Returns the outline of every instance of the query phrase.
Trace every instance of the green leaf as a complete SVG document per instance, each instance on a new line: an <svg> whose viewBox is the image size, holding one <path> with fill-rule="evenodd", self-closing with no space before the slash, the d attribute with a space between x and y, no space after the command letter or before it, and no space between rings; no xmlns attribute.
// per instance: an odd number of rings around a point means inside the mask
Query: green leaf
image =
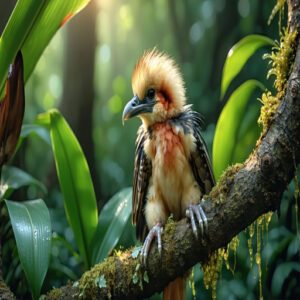
<svg viewBox="0 0 300 300"><path fill-rule="evenodd" d="M40 292L49 264L51 245L51 225L49 212L43 200L39 199L38 200L28 201L20 203L6 200L6 203L15 237L20 260L28 282L33 298L34 299L38 299Z"/></svg>
<svg viewBox="0 0 300 300"><path fill-rule="evenodd" d="M256 142L260 135L261 131L261 127L259 126L257 121L259 117L261 105L260 105L259 101L251 102L251 105L247 105L247 113L245 113L238 132L238 136L236 138L236 143L232 157L232 163L239 163L244 161L249 155L255 146Z"/></svg>
<svg viewBox="0 0 300 300"><path fill-rule="evenodd" d="M238 141L237 140L239 132L244 117L247 104L252 93L257 87L263 88L262 84L255 80L248 80L240 86L233 92L228 101L224 107L218 120L215 133L213 145L213 165L214 173L217 180L221 174L229 165L233 163L234 153L235 147Z"/></svg>
<svg viewBox="0 0 300 300"><path fill-rule="evenodd" d="M100 214L98 227L93 241L93 256L92 263L95 264L100 262L109 255L110 252L112 251L119 241L126 226L125 226L131 214L131 208L132 188L127 188L122 190L113 196L107 203L103 208Z"/></svg>
<svg viewBox="0 0 300 300"><path fill-rule="evenodd" d="M280 296L280 293L283 287L283 285L285 281L288 277L292 271L297 271L295 272L300 273L300 263L294 262L286 262L281 264L276 268L276 269L273 276L272 283L272 293L276 296Z"/></svg>
<svg viewBox="0 0 300 300"><path fill-rule="evenodd" d="M66 1L56 0L41 0L37 1L27 0L22 0L17 2L14 10L10 18L0 39L0 55L1 59L0 66L0 96L2 94L9 65L13 60L20 48L22 51L25 64L25 81L27 80L34 68L39 58L49 42L59 28L68 20L86 6L90 0L70 0Z"/></svg>
<svg viewBox="0 0 300 300"><path fill-rule="evenodd" d="M21 132L20 137L21 142L26 138L30 136L36 136L38 137L45 142L50 146L51 144L49 133L44 127L44 126L32 124L24 125L23 124Z"/></svg>
<svg viewBox="0 0 300 300"><path fill-rule="evenodd" d="M15 167L13 167L3 166L2 173L1 181L0 194L0 198L7 198L10 196L11 192L22 187L27 186L33 185L37 187L45 194L47 193L47 190L45 186L41 182L37 180L27 173L22 170Z"/></svg>
<svg viewBox="0 0 300 300"><path fill-rule="evenodd" d="M69 251L70 255L74 257L77 261L80 261L80 259L79 255L73 248L72 244L69 242L63 237L59 235L55 232L54 232L52 236L52 241L53 245L57 244L63 247Z"/></svg>
<svg viewBox="0 0 300 300"><path fill-rule="evenodd" d="M50 120L50 134L57 173L64 200L65 209L68 221L73 231L81 255L82 255L86 268L90 267L92 251L91 250L91 244L98 222L98 216L96 198L88 165L80 145L73 132L61 114L56 110L52 110L39 116L40 119Z"/></svg>
<svg viewBox="0 0 300 300"><path fill-rule="evenodd" d="M223 98L227 89L231 82L241 70L251 56L260 48L264 46L275 46L274 41L269 38L265 36L259 35L248 35L242 39L232 47L229 51L224 65L222 77L221 90L221 99Z"/></svg>
<svg viewBox="0 0 300 300"><path fill-rule="evenodd" d="M57 272L61 273L64 277L73 281L74 281L79 278L78 277L71 268L68 267L60 263L58 259L52 259L51 263L49 267L49 272L51 272L51 270L57 273ZM41 297L40 300L42 300Z"/></svg>

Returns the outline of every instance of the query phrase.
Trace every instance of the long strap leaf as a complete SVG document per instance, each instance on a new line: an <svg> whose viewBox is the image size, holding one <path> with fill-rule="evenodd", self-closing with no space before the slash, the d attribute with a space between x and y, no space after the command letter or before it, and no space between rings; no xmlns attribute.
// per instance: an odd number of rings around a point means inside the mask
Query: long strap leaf
<svg viewBox="0 0 300 300"><path fill-rule="evenodd" d="M71 129L60 113L56 110L52 110L40 116L39 120L50 129L51 140L59 182L64 198L64 205L68 221L73 231L78 245L79 251L83 258L86 268L90 267L92 253L91 248L91 244L98 222L98 217L96 199L91 177L88 165L79 143Z"/></svg>

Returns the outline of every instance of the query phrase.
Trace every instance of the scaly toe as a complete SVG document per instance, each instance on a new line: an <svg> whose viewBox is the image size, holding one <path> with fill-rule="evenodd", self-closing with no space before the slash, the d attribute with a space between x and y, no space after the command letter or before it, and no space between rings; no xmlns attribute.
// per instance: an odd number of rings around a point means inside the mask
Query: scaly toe
<svg viewBox="0 0 300 300"><path fill-rule="evenodd" d="M186 211L186 216L190 219L193 232L196 238L198 239L198 235L196 223L195 219L197 219L197 221L199 224L200 229L201 233L201 237L208 233L208 221L204 211L201 205L201 204L194 205L190 204Z"/></svg>
<svg viewBox="0 0 300 300"><path fill-rule="evenodd" d="M157 239L158 249L160 256L162 252L162 241L161 239L162 227L161 223L157 223L156 225L152 227L147 236L145 240L141 251L141 256L142 262L145 266L147 263L148 256L152 242L156 237Z"/></svg>

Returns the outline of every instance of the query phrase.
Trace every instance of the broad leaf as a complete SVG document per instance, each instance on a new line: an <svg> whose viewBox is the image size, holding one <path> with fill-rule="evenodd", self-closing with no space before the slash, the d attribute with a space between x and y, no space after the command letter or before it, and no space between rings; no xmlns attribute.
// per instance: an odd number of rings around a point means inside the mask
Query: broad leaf
<svg viewBox="0 0 300 300"><path fill-rule="evenodd" d="M231 82L241 70L251 56L260 48L264 46L275 46L275 43L270 38L260 35L248 35L242 39L232 47L228 53L223 70L221 88L221 98L223 98L227 89Z"/></svg>
<svg viewBox="0 0 300 300"><path fill-rule="evenodd" d="M70 225L73 231L81 256L82 254L86 269L90 266L92 252L91 249L91 244L98 222L98 218L96 198L88 165L79 143L70 127L60 113L56 110L52 110L39 116L40 121L46 125L48 120L49 123L47 127L50 129L50 134L57 172L60 185L63 195L66 214Z"/></svg>
<svg viewBox="0 0 300 300"><path fill-rule="evenodd" d="M69 242L63 237L59 235L55 232L54 232L52 236L52 241L54 246L56 244L61 246L68 250L71 256L75 258L77 261L81 261L79 254L75 251L71 243Z"/></svg>
<svg viewBox="0 0 300 300"><path fill-rule="evenodd" d="M229 165L233 163L234 150L236 145L239 132L244 116L246 107L250 97L253 91L258 87L263 88L262 84L255 80L248 80L240 86L233 92L228 101L224 107L218 120L215 133L213 145L213 165L214 173L217 180L221 174Z"/></svg>
<svg viewBox="0 0 300 300"><path fill-rule="evenodd" d="M49 267L49 271L50 273L52 269L56 274L58 272L62 274L63 274L64 278L67 278L73 281L74 281L79 278L78 277L71 268L68 267L60 263L58 259L52 261Z"/></svg>
<svg viewBox="0 0 300 300"><path fill-rule="evenodd" d="M50 138L48 130L43 127L43 126L33 124L23 125L22 128L20 136L20 143L26 138L30 136L36 136L43 140L45 142L50 146L51 144Z"/></svg>
<svg viewBox="0 0 300 300"><path fill-rule="evenodd" d="M92 263L95 264L100 262L109 255L114 248L117 244L121 237L123 233L129 218L131 214L131 208L132 188L127 188L122 190L113 196L102 209L99 219L100 219L95 235L93 242L93 256Z"/></svg>
<svg viewBox="0 0 300 300"><path fill-rule="evenodd" d="M259 117L261 105L260 105L259 101L255 101L250 104L252 105L247 105L247 112L245 113L242 121L238 131L238 135L236 138L236 145L235 145L231 163L239 163L244 161L249 155L252 151L261 132L261 127L259 126L257 121Z"/></svg>
<svg viewBox="0 0 300 300"><path fill-rule="evenodd" d="M1 59L0 66L0 95L2 94L5 80L8 68L13 59L16 55L17 51L21 49L24 57L25 67L25 81L27 80L41 55L47 45L58 29L68 20L82 9L91 0L70 0L66 1L56 0L41 0L37 1L27 0L18 1L5 29L0 39L0 55Z"/></svg>
<svg viewBox="0 0 300 300"><path fill-rule="evenodd" d="M13 167L3 166L1 177L0 196L0 198L7 198L10 196L11 192L25 186L28 186L33 185L39 188L42 192L46 194L47 190L44 184L41 183L41 182L34 178L29 174L20 169Z"/></svg>
<svg viewBox="0 0 300 300"><path fill-rule="evenodd" d="M51 225L49 211L42 199L23 202L15 202L6 200L6 203L15 237L20 260L32 293L33 299L38 299L40 292L49 264L51 245Z"/></svg>
<svg viewBox="0 0 300 300"><path fill-rule="evenodd" d="M284 262L277 267L274 273L272 281L272 293L276 296L280 296L281 291L282 291L285 280L289 277L290 273L294 271L299 274L300 277L300 263L294 262Z"/></svg>

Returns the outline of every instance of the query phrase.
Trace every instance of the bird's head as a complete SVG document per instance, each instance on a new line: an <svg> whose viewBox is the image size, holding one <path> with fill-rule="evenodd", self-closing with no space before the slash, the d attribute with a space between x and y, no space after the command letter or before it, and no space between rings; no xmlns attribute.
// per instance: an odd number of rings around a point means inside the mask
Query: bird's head
<svg viewBox="0 0 300 300"><path fill-rule="evenodd" d="M132 76L132 87L134 96L126 105L123 112L123 121L136 116L140 117L146 127L150 126L158 122L162 122L177 115L184 110L184 108L186 101L184 82L181 74L175 62L169 56L154 49L154 50L147 52L140 58L135 67Z"/></svg>

